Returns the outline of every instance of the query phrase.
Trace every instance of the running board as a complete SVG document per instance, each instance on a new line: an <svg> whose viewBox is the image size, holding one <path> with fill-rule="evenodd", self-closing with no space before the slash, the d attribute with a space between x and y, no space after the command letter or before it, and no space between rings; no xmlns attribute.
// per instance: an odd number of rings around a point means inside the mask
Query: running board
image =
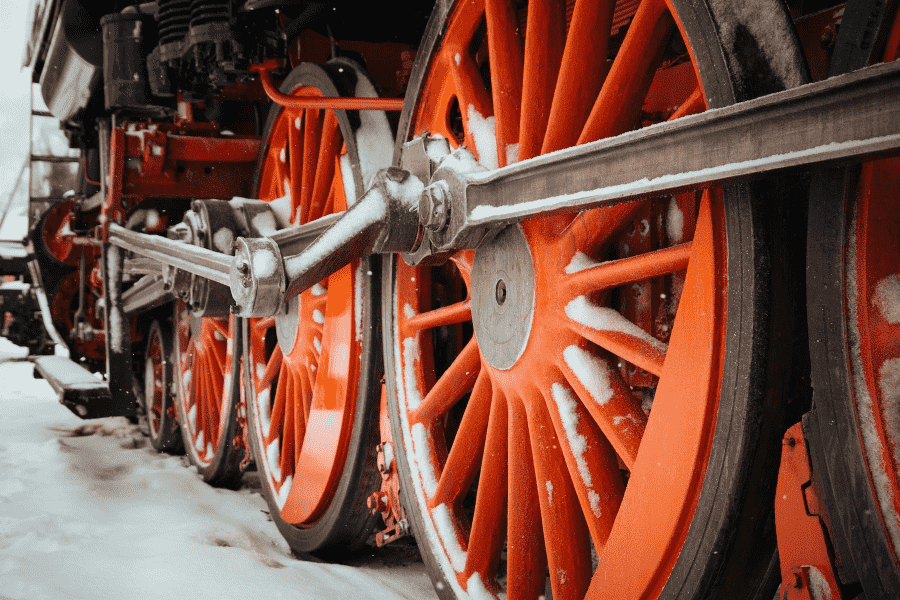
<svg viewBox="0 0 900 600"><path fill-rule="evenodd" d="M68 358L60 356L39 356L33 358L36 372L47 381L59 396L59 401L80 418L87 419L114 416L126 416L133 413L124 403L115 401L106 382L99 379L85 368Z"/></svg>

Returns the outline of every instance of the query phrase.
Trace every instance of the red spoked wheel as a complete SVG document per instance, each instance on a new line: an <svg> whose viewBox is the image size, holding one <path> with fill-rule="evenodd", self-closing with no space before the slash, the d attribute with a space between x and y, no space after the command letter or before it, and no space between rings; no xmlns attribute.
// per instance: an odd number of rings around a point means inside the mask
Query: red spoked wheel
<svg viewBox="0 0 900 600"><path fill-rule="evenodd" d="M814 173L809 226L808 275L810 346L815 407L805 421L815 482L827 508L831 537L842 568L842 581L871 599L900 597L900 226L900 194L896 191L900 173L900 159L891 158L844 169L824 169ZM858 10L870 5L849 3L836 49L849 48L847 56L834 56L835 63L848 70L864 67L871 62L900 60L900 18L895 7L877 5L874 15L883 10L883 44L871 46L871 24L855 17L871 14Z"/></svg>
<svg viewBox="0 0 900 600"><path fill-rule="evenodd" d="M184 302L179 300L175 304L175 348L178 371L176 399L177 413L186 454L206 482L216 486L234 487L239 484L242 472L241 465L245 451L234 443L237 430L237 409L239 401L239 356L234 349L235 317L194 317Z"/></svg>
<svg viewBox="0 0 900 600"><path fill-rule="evenodd" d="M381 485L373 451L378 443L378 382L380 354L373 320L378 317L377 296L372 261L367 259L347 266L289 302L283 314L267 319L249 319L245 328L246 395L251 444L271 516L290 545L297 552L344 552L364 543L375 524L364 500ZM389 165L392 139L385 114L367 110L359 114L325 110L272 110L265 132L265 149L258 171L259 198L281 203L280 211L294 224L303 224L347 208L376 169ZM323 66L303 64L291 73L280 89L286 94L338 96L342 95L375 96L375 90L359 67L350 61L334 60Z"/></svg>
<svg viewBox="0 0 900 600"><path fill-rule="evenodd" d="M785 235L763 195L745 187L731 186L513 225L475 252L459 252L439 267L412 267L391 259L384 278L384 336L389 403L406 508L439 596L535 598L552 589L552 598L772 597L777 580L771 531L766 538L760 506L771 506L782 425L778 394L763 395L789 375L787 347L770 344L770 327L787 314L786 261L770 262L769 249ZM568 20L565 2L518 3L488 0L449 3L444 13L437 9L421 49L401 127L401 140L428 130L474 149L488 168L605 137L771 90L761 83L740 81L720 62L723 55L745 72L764 65L787 86L802 82L802 63L771 65L760 51L719 47L713 32L739 24L707 4L643 0L625 33L613 3L579 0ZM780 56L797 59L788 18L773 4L758 4L750 13L776 15L765 26L745 21L739 25L779 46Z"/></svg>
<svg viewBox="0 0 900 600"><path fill-rule="evenodd" d="M143 391L143 406L147 422L151 444L159 452L179 453L183 451L183 444L177 420L174 396L175 384L173 378L176 363L171 332L171 321L167 319L161 322L154 319L149 326L144 354Z"/></svg>

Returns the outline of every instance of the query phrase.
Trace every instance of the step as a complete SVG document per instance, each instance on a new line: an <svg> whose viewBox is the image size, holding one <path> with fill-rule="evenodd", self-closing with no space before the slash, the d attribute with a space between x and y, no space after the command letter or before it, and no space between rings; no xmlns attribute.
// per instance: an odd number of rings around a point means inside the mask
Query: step
<svg viewBox="0 0 900 600"><path fill-rule="evenodd" d="M82 419L127 415L126 406L118 406L110 393L107 383L99 379L87 369L68 358L60 356L37 356L32 359L37 373L50 384L54 391L58 393L60 402Z"/></svg>

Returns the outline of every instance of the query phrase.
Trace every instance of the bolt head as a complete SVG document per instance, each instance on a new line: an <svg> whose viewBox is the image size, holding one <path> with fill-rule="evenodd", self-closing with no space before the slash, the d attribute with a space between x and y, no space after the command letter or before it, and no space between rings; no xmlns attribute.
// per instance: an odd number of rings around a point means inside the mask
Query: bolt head
<svg viewBox="0 0 900 600"><path fill-rule="evenodd" d="M424 189L420 197L419 210L420 220L425 227L433 231L439 231L445 227L447 223L448 214L447 205L449 190L445 181L437 181Z"/></svg>

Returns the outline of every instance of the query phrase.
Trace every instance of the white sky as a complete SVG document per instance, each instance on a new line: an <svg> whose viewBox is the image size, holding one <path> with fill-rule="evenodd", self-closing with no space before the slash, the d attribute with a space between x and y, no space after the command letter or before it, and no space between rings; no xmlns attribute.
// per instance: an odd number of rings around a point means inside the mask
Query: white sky
<svg viewBox="0 0 900 600"><path fill-rule="evenodd" d="M28 16L29 0L0 0L0 208L5 206L22 164L27 157L29 145L29 73L20 69L26 34L29 29ZM24 216L10 213L0 233L0 239L21 239L25 234L26 222ZM17 205L24 208L24 200L27 193L27 182L22 182L17 195L22 202Z"/></svg>

